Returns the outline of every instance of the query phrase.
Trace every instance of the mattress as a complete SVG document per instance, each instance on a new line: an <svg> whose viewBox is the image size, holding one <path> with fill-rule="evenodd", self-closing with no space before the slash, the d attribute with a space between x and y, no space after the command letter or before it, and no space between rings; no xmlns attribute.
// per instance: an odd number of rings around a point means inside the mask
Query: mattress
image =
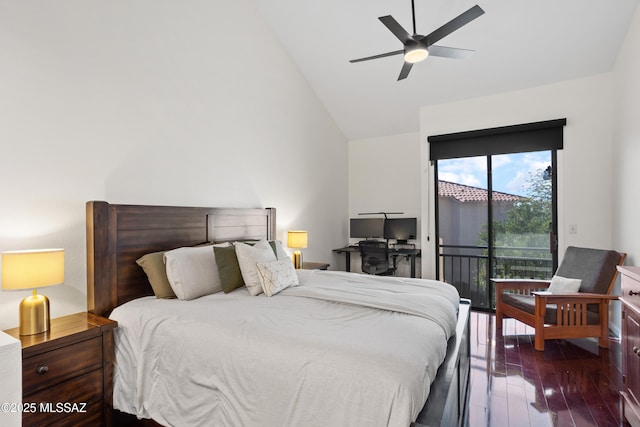
<svg viewBox="0 0 640 427"><path fill-rule="evenodd" d="M421 279L372 276L354 273L298 270L300 286L289 288L274 296L250 296L244 287L227 294L221 292L189 301L159 299L147 297L131 301L115 309L110 317L119 323L115 331L116 359L114 374L114 408L170 426L408 426L418 415L429 395L429 388L446 353L447 341L455 332L459 296L455 288L445 283Z"/></svg>

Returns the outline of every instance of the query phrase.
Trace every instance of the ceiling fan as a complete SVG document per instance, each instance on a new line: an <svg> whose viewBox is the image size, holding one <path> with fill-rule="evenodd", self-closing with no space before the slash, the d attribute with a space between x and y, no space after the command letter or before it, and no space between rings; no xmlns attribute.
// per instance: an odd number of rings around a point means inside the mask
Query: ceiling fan
<svg viewBox="0 0 640 427"><path fill-rule="evenodd" d="M379 17L379 20L404 44L404 49L372 56L351 60L349 62L353 63L402 54L404 54L404 63L398 78L398 80L406 79L413 65L413 64L424 60L430 55L442 57L461 59L471 56L475 51L471 50L433 45L438 41L477 18L485 12L480 6L476 5L429 34L425 36L417 34L415 20L415 11L414 0L412 0L413 35L411 35L390 15Z"/></svg>

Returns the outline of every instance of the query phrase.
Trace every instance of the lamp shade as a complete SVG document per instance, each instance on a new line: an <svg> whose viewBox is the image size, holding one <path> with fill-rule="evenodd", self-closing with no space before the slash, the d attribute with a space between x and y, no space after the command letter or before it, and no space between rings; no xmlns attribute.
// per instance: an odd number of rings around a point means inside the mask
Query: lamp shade
<svg viewBox="0 0 640 427"><path fill-rule="evenodd" d="M41 250L12 251L2 252L2 290L9 290L30 289L60 284L64 282L64 249L43 249Z"/></svg>
<svg viewBox="0 0 640 427"><path fill-rule="evenodd" d="M288 231L288 247L293 248L307 248L308 235L307 231L298 230L296 231Z"/></svg>

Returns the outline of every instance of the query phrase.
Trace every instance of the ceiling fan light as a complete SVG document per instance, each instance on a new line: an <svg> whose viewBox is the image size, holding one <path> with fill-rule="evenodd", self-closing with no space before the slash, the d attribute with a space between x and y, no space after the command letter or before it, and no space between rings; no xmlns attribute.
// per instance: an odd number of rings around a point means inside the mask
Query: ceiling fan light
<svg viewBox="0 0 640 427"><path fill-rule="evenodd" d="M418 45L414 46L405 48L404 60L409 63L415 63L420 62L424 60L428 57L429 53L426 47Z"/></svg>

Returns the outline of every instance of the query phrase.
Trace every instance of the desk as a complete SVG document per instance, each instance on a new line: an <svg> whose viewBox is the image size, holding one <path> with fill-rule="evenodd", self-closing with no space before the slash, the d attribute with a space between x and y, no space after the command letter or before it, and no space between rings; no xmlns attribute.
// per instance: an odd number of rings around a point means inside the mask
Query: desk
<svg viewBox="0 0 640 427"><path fill-rule="evenodd" d="M411 271L411 277L415 279L415 272L416 258L421 256L421 250L413 248L389 248L389 254L393 261L393 267L396 268L397 257L404 256L409 258ZM334 249L332 251L340 254L344 252L346 259L346 271L350 272L351 253L359 253L359 247L355 245Z"/></svg>

